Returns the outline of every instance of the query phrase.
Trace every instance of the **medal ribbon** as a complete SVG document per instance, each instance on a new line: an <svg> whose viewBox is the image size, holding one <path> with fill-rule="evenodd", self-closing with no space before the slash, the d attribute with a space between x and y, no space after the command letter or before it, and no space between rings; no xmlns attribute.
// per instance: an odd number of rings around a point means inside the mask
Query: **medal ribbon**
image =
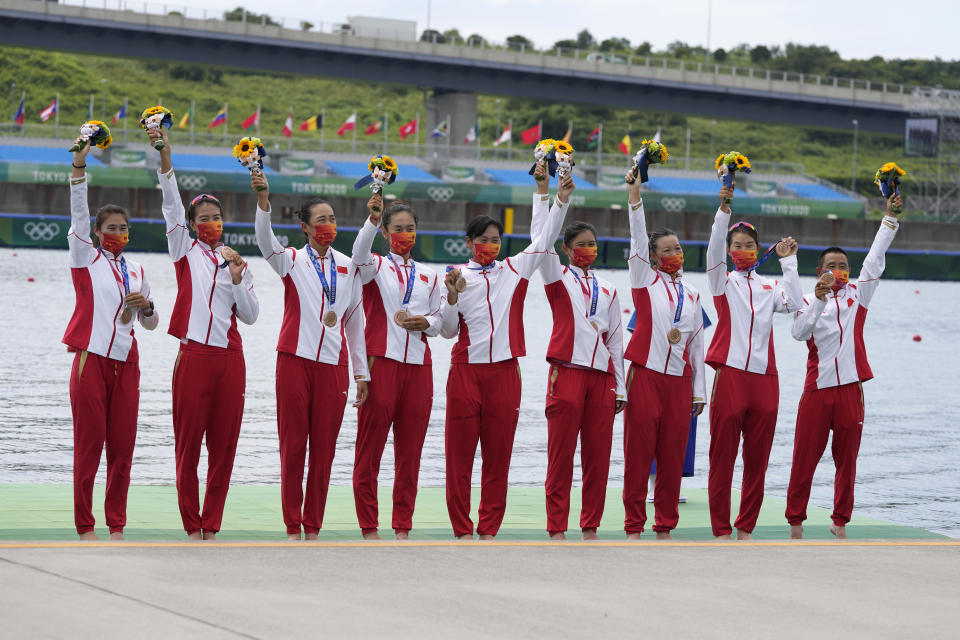
<svg viewBox="0 0 960 640"><path fill-rule="evenodd" d="M118 260L113 260L120 265L120 274L122 278L123 291L125 296L130 293L128 272L126 267L125 258L122 257ZM108 262L116 274L116 267L111 262L109 258L108 259L101 248L100 251L101 254Z"/></svg>
<svg viewBox="0 0 960 640"><path fill-rule="evenodd" d="M415 262L411 260L410 265L410 270L407 279L406 287L403 296L401 305L404 310L406 309L411 298L416 274L416 267ZM403 277L400 269L392 256L388 252L388 257L396 270L401 287L403 287Z"/></svg>
<svg viewBox="0 0 960 640"><path fill-rule="evenodd" d="M779 243L774 243L764 254L748 271L754 271L756 270L773 255Z"/></svg>
<svg viewBox="0 0 960 640"><path fill-rule="evenodd" d="M673 320L673 326L676 327L680 320L684 302L684 290L682 281L681 279L678 289L678 299ZM672 295L664 278L663 283L668 294L668 298L672 301Z"/></svg>
<svg viewBox="0 0 960 640"><path fill-rule="evenodd" d="M595 317L598 303L598 293L599 289L596 276L592 278L593 285L592 289L591 302L587 318ZM585 294L588 290L580 279L577 273L571 268L570 270L580 285ZM587 273L585 269L585 278Z"/></svg>
<svg viewBox="0 0 960 640"><path fill-rule="evenodd" d="M308 244L307 252L312 262L316 272L321 282L324 293L328 300L331 307L334 305L336 299L337 281L337 270L334 256L331 252L330 258L331 264L331 274L329 284L323 272L322 267L314 250Z"/></svg>

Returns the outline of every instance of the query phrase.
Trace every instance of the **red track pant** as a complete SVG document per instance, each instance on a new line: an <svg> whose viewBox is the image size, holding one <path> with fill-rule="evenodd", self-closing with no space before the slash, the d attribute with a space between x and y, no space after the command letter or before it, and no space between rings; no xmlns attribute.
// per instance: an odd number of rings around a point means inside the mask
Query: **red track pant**
<svg viewBox="0 0 960 640"><path fill-rule="evenodd" d="M581 441L581 463L583 479L582 502L580 525L583 529L599 527L603 512L611 453L616 394L614 376L606 372L554 365L550 367L546 402L548 466L545 485L546 495L547 529L551 535L567 530L570 506L569 501L578 433Z"/></svg>
<svg viewBox="0 0 960 640"><path fill-rule="evenodd" d="M140 372L137 362L121 362L83 351L76 353L70 376L70 396L74 427L74 512L76 529L80 534L94 530L95 520L92 510L93 488L104 445L106 446L107 474L104 510L106 521L111 533L122 531L126 523L126 505L137 426Z"/></svg>
<svg viewBox="0 0 960 640"><path fill-rule="evenodd" d="M673 376L657 372L631 363L628 375L624 430L624 482L625 532L630 533L643 533L646 517L646 501L648 481L652 462L656 459L657 467L654 494L655 520L653 531L670 531L677 526L679 496L692 407L692 382L689 376Z"/></svg>
<svg viewBox="0 0 960 640"><path fill-rule="evenodd" d="M412 527L412 519L417 493L421 455L430 417L433 398L433 378L431 365L406 364L384 357L373 358L368 400L358 411L358 427L353 478L354 497L359 525L365 533L378 529L377 479L382 456L391 424L393 424L395 472L393 495L392 525L395 531L409 531Z"/></svg>
<svg viewBox="0 0 960 640"><path fill-rule="evenodd" d="M775 431L779 401L779 376L752 373L726 366L716 372L709 416L711 438L709 454L708 494L713 534L717 536L733 533L730 523L731 484L741 437L743 441L743 476L739 516L733 526L748 533L753 531L763 502L765 476Z"/></svg>
<svg viewBox="0 0 960 640"><path fill-rule="evenodd" d="M299 534L302 526L305 533L317 533L321 529L338 434L340 430L349 391L349 367L314 362L291 354L277 352L276 389L281 470L281 491L283 516L288 534ZM309 442L309 453L305 500L303 489L304 466Z"/></svg>
<svg viewBox="0 0 960 640"><path fill-rule="evenodd" d="M850 521L853 507L856 464L863 429L864 409L861 383L851 383L842 386L804 392L799 405L794 444L793 460L787 498L786 518L791 525L800 525L807 517L806 510L815 469L825 450L830 431L833 430L832 453L836 470L835 477L833 523L841 527Z"/></svg>
<svg viewBox="0 0 960 640"><path fill-rule="evenodd" d="M470 517L470 498L473 464L478 442L481 448L482 465L481 476L481 497L477 530L478 535L497 535L505 513L509 469L521 398L521 376L517 359L488 364L453 363L448 374L445 437L446 467L446 497L449 516L456 536L473 534L473 522Z"/></svg>
<svg viewBox="0 0 960 640"><path fill-rule="evenodd" d="M200 531L217 532L220 528L242 421L245 387L245 363L242 351L230 350L191 343L181 344L174 369L172 386L177 488L179 507L184 528L189 534ZM197 471L204 435L208 457L208 469L202 515L200 508Z"/></svg>

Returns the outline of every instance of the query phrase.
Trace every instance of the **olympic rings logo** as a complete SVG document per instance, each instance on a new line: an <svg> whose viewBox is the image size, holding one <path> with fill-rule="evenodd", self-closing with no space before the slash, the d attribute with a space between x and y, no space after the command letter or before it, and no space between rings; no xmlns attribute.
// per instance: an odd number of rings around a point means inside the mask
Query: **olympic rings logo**
<svg viewBox="0 0 960 640"><path fill-rule="evenodd" d="M427 193L430 198L435 201L449 201L454 195L455 191L453 187L445 186L432 186L427 189Z"/></svg>
<svg viewBox="0 0 960 640"><path fill-rule="evenodd" d="M470 251L466 244L465 240L461 238L448 238L444 241L443 246L444 250L450 255L456 257L465 257L470 255Z"/></svg>
<svg viewBox="0 0 960 640"><path fill-rule="evenodd" d="M661 199L661 205L664 210L671 211L682 211L685 207L685 199L677 197L666 197Z"/></svg>
<svg viewBox="0 0 960 640"><path fill-rule="evenodd" d="M178 183L181 188L188 190L199 190L204 188L207 183L207 177L200 175L186 174L188 175L178 176Z"/></svg>
<svg viewBox="0 0 960 640"><path fill-rule="evenodd" d="M28 237L35 241L50 241L60 233L60 228L58 223L37 222L29 221L24 225L23 230Z"/></svg>

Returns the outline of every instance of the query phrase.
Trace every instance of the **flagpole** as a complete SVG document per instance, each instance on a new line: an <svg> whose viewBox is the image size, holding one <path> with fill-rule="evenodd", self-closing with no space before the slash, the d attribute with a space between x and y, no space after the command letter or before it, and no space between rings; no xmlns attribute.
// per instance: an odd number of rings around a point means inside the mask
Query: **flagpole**
<svg viewBox="0 0 960 640"><path fill-rule="evenodd" d="M508 119L508 130L510 134L508 137L508 157L507 155L508 160L512 160L512 119Z"/></svg>
<svg viewBox="0 0 960 640"><path fill-rule="evenodd" d="M293 151L293 141L292 137L293 133L293 121L292 117L293 111L293 105L290 105L289 109L290 129L290 136L288 139L288 150Z"/></svg>
<svg viewBox="0 0 960 640"><path fill-rule="evenodd" d="M418 157L419 141L420 130L419 123L419 112L417 112L415 119L415 130L414 153L414 157Z"/></svg>
<svg viewBox="0 0 960 640"><path fill-rule="evenodd" d="M25 114L26 110L25 101L25 90L23 90L22 95L21 102L24 106L24 123L20 125L21 131L21 137L25 137L25 127L26 121Z"/></svg>
<svg viewBox="0 0 960 640"><path fill-rule="evenodd" d="M225 102L224 111L225 120L224 121L224 133L223 142L226 146L228 138L228 104L229 103Z"/></svg>
<svg viewBox="0 0 960 640"><path fill-rule="evenodd" d="M601 122L599 126L598 139L597 154L598 170L602 169L603 158L602 157L603 131L603 123ZM599 181L599 175L598 178Z"/></svg>
<svg viewBox="0 0 960 640"><path fill-rule="evenodd" d="M352 153L356 154L356 142L357 126L356 117L352 131Z"/></svg>
<svg viewBox="0 0 960 640"><path fill-rule="evenodd" d="M384 109L383 118L383 154L386 155L388 150L388 112Z"/></svg>
<svg viewBox="0 0 960 640"><path fill-rule="evenodd" d="M477 117L475 125L475 138L474 142L475 146L475 152L476 158L479 162L480 156L480 138L481 118Z"/></svg>
<svg viewBox="0 0 960 640"><path fill-rule="evenodd" d="M129 97L125 96L124 101L124 107L123 130L123 140L126 145L127 139L127 116L128 102L128 98Z"/></svg>
<svg viewBox="0 0 960 640"><path fill-rule="evenodd" d="M196 118L195 111L195 101L191 99L190 113L189 111L190 121L190 144L193 145L195 141L195 122Z"/></svg>
<svg viewBox="0 0 960 640"><path fill-rule="evenodd" d="M55 115L55 138L59 137L58 133L59 131L59 116L60 112L59 97L59 92L57 92L56 97L55 108L56 106Z"/></svg>
<svg viewBox="0 0 960 640"><path fill-rule="evenodd" d="M448 113L447 118L448 127L447 144L447 157L449 161L451 154L451 142L454 129L452 121L452 114Z"/></svg>
<svg viewBox="0 0 960 640"><path fill-rule="evenodd" d="M94 102L94 95L92 92L90 95L90 99L87 118L88 120L92 120L93 118Z"/></svg>
<svg viewBox="0 0 960 640"><path fill-rule="evenodd" d="M325 135L324 137L325 114L325 108L321 108L321 120L319 124L320 128L320 152L322 153L324 150L324 141Z"/></svg>

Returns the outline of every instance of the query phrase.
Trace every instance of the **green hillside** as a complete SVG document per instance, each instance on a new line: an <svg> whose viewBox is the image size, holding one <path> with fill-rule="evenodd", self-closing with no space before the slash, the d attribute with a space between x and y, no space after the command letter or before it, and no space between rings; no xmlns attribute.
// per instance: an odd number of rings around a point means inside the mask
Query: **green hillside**
<svg viewBox="0 0 960 640"><path fill-rule="evenodd" d="M0 81L9 93L9 114L2 120L9 123L24 88L27 93L27 124L39 125L39 112L60 92L62 126L76 126L86 117L91 93L95 99L94 117L105 111L108 120L127 96L130 104L128 127L132 128L139 111L161 100L179 118L194 99L197 131L202 131L225 102L229 103L231 134L239 132L239 122L262 103L261 130L264 135L279 135L290 106L294 108L294 125L325 108L328 140L347 116L357 110L360 140L366 125L379 118L378 103L390 111L389 141L400 142L396 127L420 114L423 118L425 91L418 87L360 82L152 61L68 54L0 46ZM711 119L648 109L625 109L505 97L500 105L502 125L512 118L515 135L513 144L519 144L517 133L543 119L545 136L561 137L572 119L574 147L584 151L589 132L602 122L604 126L604 152L614 154L623 133L632 128L635 141L661 127L663 140L670 148L672 161L682 166L687 128L691 128L691 158L708 158L711 154L711 136L714 155L734 147L755 161L803 163L807 172L846 186L850 185L853 132L718 119L714 128ZM860 133L858 159L858 190L875 196L872 177L876 167L888 160L902 161L902 136ZM480 142L488 147L497 134L497 96L479 97ZM38 130L54 135L52 119ZM319 132L296 132L295 136L319 138Z"/></svg>

